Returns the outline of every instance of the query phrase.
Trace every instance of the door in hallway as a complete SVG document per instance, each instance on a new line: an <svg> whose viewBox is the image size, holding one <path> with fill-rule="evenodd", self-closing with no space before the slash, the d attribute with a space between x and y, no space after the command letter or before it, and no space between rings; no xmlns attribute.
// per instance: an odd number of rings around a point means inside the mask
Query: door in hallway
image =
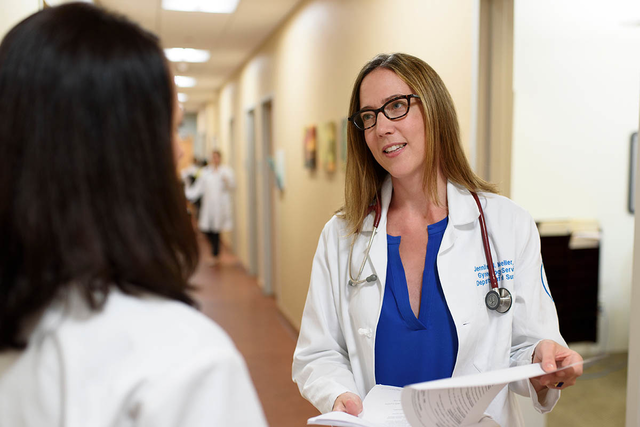
<svg viewBox="0 0 640 427"><path fill-rule="evenodd" d="M262 237L262 266L261 270L263 285L262 291L266 295L271 295L277 292L274 285L275 256L276 254L275 247L276 226L275 219L275 194L276 190L273 170L275 153L273 149L272 132L272 100L268 99L263 102L261 107L262 125L262 141L260 177L260 186L263 216L261 221Z"/></svg>
<svg viewBox="0 0 640 427"><path fill-rule="evenodd" d="M255 277L258 273L258 252L257 237L258 229L257 224L258 220L257 215L257 190L256 179L255 132L255 111L252 109L246 112L246 160L247 182L247 226L249 273Z"/></svg>

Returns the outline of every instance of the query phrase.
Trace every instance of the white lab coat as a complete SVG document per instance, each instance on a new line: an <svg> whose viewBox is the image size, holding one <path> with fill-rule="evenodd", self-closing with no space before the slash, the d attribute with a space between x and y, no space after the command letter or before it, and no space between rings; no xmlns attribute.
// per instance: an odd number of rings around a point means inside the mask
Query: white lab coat
<svg viewBox="0 0 640 427"><path fill-rule="evenodd" d="M89 311L85 303L73 294L68 303L57 302L47 309L31 333L27 349L19 353L0 353L0 426L29 427L193 427L228 426L267 426L266 421L243 359L225 332L216 324L194 309L182 303L154 296L132 297L113 289L103 310L98 312Z"/></svg>
<svg viewBox="0 0 640 427"><path fill-rule="evenodd" d="M232 169L225 165L221 165L215 169L211 166L205 167L201 172L198 178L193 185L185 189L187 199L194 201L201 197L202 199L199 214L198 226L201 231L206 232L216 232L231 231L233 224L231 198L231 192L235 187L235 179Z"/></svg>
<svg viewBox="0 0 640 427"><path fill-rule="evenodd" d="M540 253L540 241L536 226L530 215L507 198L495 194L479 193L485 215L493 259L500 286L508 288L513 297L513 307L503 315L487 309L484 300L490 286L488 279L480 229L478 207L468 191L449 182L447 186L449 220L437 258L438 271L446 300L456 326L459 345L453 376L461 376L531 363L536 343L545 338L566 345L559 332L556 310L548 289ZM377 325L382 305L387 268L387 243L386 222L392 191L391 179L387 178L381 191L382 215L380 224L361 278L376 274L378 280L353 287L348 285L349 275L348 258L352 237L347 237L346 222L335 216L324 227L313 262L311 279L293 364L293 377L303 395L323 413L330 411L337 396L345 392L352 392L364 397L375 384L375 346ZM511 384L498 395L486 411L502 426L524 426L514 393L530 396L537 410L544 413L552 409L561 394L558 390L549 390L545 402L539 402L529 380ZM352 271L357 274L372 230L374 214L369 214L353 248Z"/></svg>

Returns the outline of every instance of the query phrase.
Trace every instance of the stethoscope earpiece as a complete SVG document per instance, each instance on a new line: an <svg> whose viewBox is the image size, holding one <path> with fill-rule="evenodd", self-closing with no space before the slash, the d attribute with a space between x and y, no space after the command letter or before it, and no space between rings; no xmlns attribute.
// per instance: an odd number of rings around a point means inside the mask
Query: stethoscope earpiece
<svg viewBox="0 0 640 427"><path fill-rule="evenodd" d="M368 283L375 282L378 278L376 274L373 274L369 276L363 281L359 280L360 281L349 280L348 283L350 286L354 287L358 284L366 282Z"/></svg>

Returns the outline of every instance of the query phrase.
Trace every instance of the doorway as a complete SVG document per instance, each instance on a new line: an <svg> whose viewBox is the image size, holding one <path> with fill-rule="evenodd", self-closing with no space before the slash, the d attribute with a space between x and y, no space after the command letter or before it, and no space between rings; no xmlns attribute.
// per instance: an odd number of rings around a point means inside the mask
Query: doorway
<svg viewBox="0 0 640 427"><path fill-rule="evenodd" d="M246 131L246 151L247 155L246 159L247 183L247 220L248 268L248 273L256 277L258 270L257 220L257 192L256 177L255 134L255 113L254 109L249 109L246 114L246 120L247 124Z"/></svg>
<svg viewBox="0 0 640 427"><path fill-rule="evenodd" d="M228 124L229 146L229 162L236 171L237 169L236 159L237 155L236 152L235 129L235 124L234 118L230 118ZM232 252L237 255L238 251L238 234L237 227L234 226L231 233L231 238ZM235 192L232 192L232 202L233 210L232 214L233 218L233 223L238 225L237 216L237 201L235 196Z"/></svg>
<svg viewBox="0 0 640 427"><path fill-rule="evenodd" d="M274 196L275 190L274 174L271 168L270 160L274 158L272 131L272 100L268 99L262 103L261 107L262 125L262 157L260 161L261 165L260 190L262 194L262 210L263 214L262 223L262 250L263 254L262 261L263 264L261 270L263 274L263 292L266 296L275 294L274 283L274 276L273 267L275 264L275 240L274 242L275 218L274 212L275 202Z"/></svg>

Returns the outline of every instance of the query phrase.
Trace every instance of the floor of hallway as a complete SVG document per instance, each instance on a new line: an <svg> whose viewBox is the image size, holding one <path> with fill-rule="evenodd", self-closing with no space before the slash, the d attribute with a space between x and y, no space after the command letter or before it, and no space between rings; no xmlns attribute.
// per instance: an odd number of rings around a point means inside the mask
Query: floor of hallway
<svg viewBox="0 0 640 427"><path fill-rule="evenodd" d="M263 295L255 279L247 274L236 258L227 253L222 253L218 264L210 266L209 246L204 237L200 236L201 259L197 270L189 281L197 287L195 296L199 303L201 311L216 322L227 331L244 357L270 426L287 427L300 427L305 425L308 418L320 414L315 408L300 396L297 386L291 381L291 363L297 337L297 333L280 314L274 299Z"/></svg>

